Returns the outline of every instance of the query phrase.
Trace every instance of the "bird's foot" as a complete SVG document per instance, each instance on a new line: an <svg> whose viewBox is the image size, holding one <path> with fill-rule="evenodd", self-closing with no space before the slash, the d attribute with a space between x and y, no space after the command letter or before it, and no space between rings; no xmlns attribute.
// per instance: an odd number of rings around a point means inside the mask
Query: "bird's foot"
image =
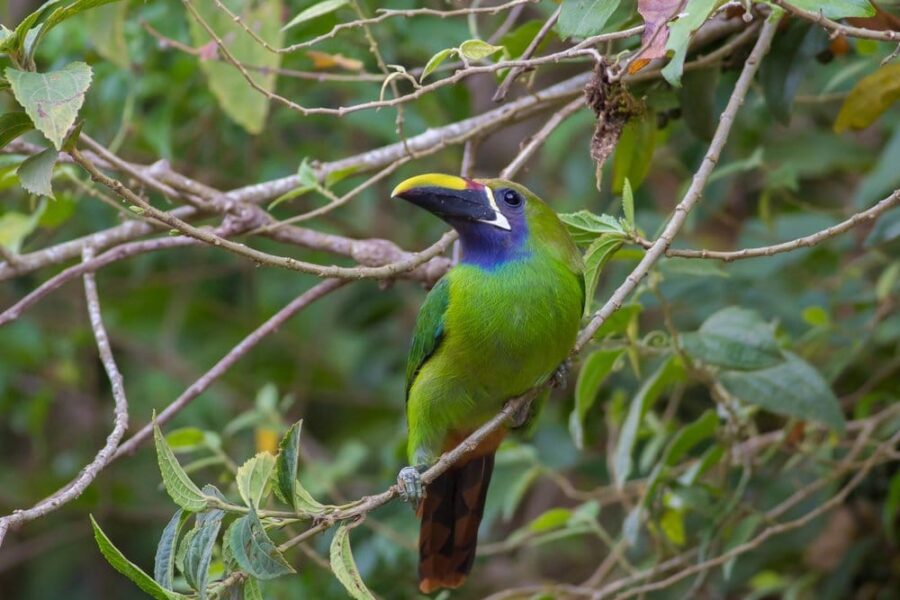
<svg viewBox="0 0 900 600"><path fill-rule="evenodd" d="M521 427L529 421L532 415L532 408L534 404L533 398L524 402L511 413L509 417L509 424L514 429Z"/></svg>
<svg viewBox="0 0 900 600"><path fill-rule="evenodd" d="M550 381L551 386L559 389L563 389L567 386L569 374L571 369L571 359L567 359L561 363L557 369L553 374Z"/></svg>
<svg viewBox="0 0 900 600"><path fill-rule="evenodd" d="M404 502L408 502L412 505L413 509L417 510L419 505L425 497L425 489L422 480L422 475L427 469L427 465L406 466L398 472L397 481L400 495Z"/></svg>

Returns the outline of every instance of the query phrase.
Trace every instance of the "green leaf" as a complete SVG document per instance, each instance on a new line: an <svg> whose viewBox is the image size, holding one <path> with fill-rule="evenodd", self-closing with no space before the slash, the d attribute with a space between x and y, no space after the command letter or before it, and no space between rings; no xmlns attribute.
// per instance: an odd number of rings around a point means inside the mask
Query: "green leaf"
<svg viewBox="0 0 900 600"><path fill-rule="evenodd" d="M622 201L624 218L630 230L635 230L634 198L630 181L626 176L622 191Z"/></svg>
<svg viewBox="0 0 900 600"><path fill-rule="evenodd" d="M598 350L589 355L582 366L577 379L575 391L575 405L569 417L569 431L577 448L581 450L584 446L584 420L588 412L594 403L601 385L612 371L617 359L623 353L625 349L615 349L611 350Z"/></svg>
<svg viewBox="0 0 900 600"><path fill-rule="evenodd" d="M900 98L900 63L892 63L883 66L872 74L860 80L854 87L842 105L834 125L835 132L840 133L848 129L859 130L865 129L873 123L893 104Z"/></svg>
<svg viewBox="0 0 900 600"><path fill-rule="evenodd" d="M3 27L4 34L0 43L0 52L11 54L23 59L24 49L25 43L29 33L36 22L51 8L63 0L50 0L43 4L23 19L11 34L7 28ZM20 62L28 62L25 60L20 60Z"/></svg>
<svg viewBox="0 0 900 600"><path fill-rule="evenodd" d="M36 229L45 210L47 201L41 200L39 206L31 215L27 215L17 212L7 212L0 216L0 245L4 246L14 253L18 253L24 240Z"/></svg>
<svg viewBox="0 0 900 600"><path fill-rule="evenodd" d="M54 148L48 148L39 153L34 155L23 161L16 171L19 180L23 188L30 193L41 196L53 197L51 182L54 167L59 153Z"/></svg>
<svg viewBox="0 0 900 600"><path fill-rule="evenodd" d="M529 523L526 530L535 534L565 527L573 513L570 509L562 508L557 507L547 510Z"/></svg>
<svg viewBox="0 0 900 600"><path fill-rule="evenodd" d="M275 492L282 501L288 503L296 510L295 495L299 457L300 439L302 427L302 419L292 425L282 438L279 447L279 451L276 462L276 481Z"/></svg>
<svg viewBox="0 0 900 600"><path fill-rule="evenodd" d="M760 67L760 81L767 106L774 116L783 124L789 124L793 102L798 88L815 57L827 44L827 36L821 27L799 20L793 20L788 23L786 30L775 37L769 55Z"/></svg>
<svg viewBox="0 0 900 600"><path fill-rule="evenodd" d="M711 141L718 122L718 115L716 109L716 90L719 80L720 68L709 68L695 70L685 73L682 79L683 85L680 90L681 109L682 115L689 130L700 139L706 141Z"/></svg>
<svg viewBox="0 0 900 600"><path fill-rule="evenodd" d="M716 444L705 451L701 458L696 462L691 464L678 479L679 483L684 486L691 486L704 474L713 466L717 464L725 455L725 450L723 446Z"/></svg>
<svg viewBox="0 0 900 600"><path fill-rule="evenodd" d="M251 510L247 515L235 521L228 531L228 538L227 542L238 565L249 574L259 579L271 579L296 572L286 561L266 533L255 511Z"/></svg>
<svg viewBox="0 0 900 600"><path fill-rule="evenodd" d="M707 364L730 369L751 370L769 367L779 364L783 361L781 350L774 336L774 325L763 321L756 312L739 307L731 306L716 312L703 323L698 331L681 335L681 344L685 352L693 359Z"/></svg>
<svg viewBox="0 0 900 600"><path fill-rule="evenodd" d="M0 115L0 149L4 148L7 144L23 134L34 128L32 121L24 111L14 111Z"/></svg>
<svg viewBox="0 0 900 600"><path fill-rule="evenodd" d="M254 457L246 461L238 470L236 476L236 481L239 492L246 505L256 510L259 506L276 464L276 458L268 452L260 452Z"/></svg>
<svg viewBox="0 0 900 600"><path fill-rule="evenodd" d="M663 456L663 462L669 466L675 466L694 447L714 435L718 425L718 418L714 410L706 410L698 419L678 431L673 438Z"/></svg>
<svg viewBox="0 0 900 600"><path fill-rule="evenodd" d="M684 522L684 511L682 510L667 508L664 512L659 522L660 528L668 540L677 546L683 546L686 542L686 538Z"/></svg>
<svg viewBox="0 0 900 600"><path fill-rule="evenodd" d="M352 554L349 537L350 528L343 522L337 530L331 544L330 551L330 565L336 577L351 597L357 600L376 600L362 580Z"/></svg>
<svg viewBox="0 0 900 600"><path fill-rule="evenodd" d="M784 352L786 361L773 367L752 371L725 371L720 376L720 381L727 391L748 404L756 405L775 413L808 421L820 422L841 433L845 430L845 421L838 401L828 384L814 368L799 357L789 352Z"/></svg>
<svg viewBox="0 0 900 600"><path fill-rule="evenodd" d="M420 82L424 80L427 76L433 72L449 57L457 53L459 51L455 48L448 48L440 51L433 55L426 64L420 77Z"/></svg>
<svg viewBox="0 0 900 600"><path fill-rule="evenodd" d="M128 46L124 35L125 21L128 9L128 2L119 1L112 5L99 7L86 13L86 18L88 37L101 56L122 69L127 69L130 65Z"/></svg>
<svg viewBox="0 0 900 600"><path fill-rule="evenodd" d="M602 268L622 246L624 242L623 238L617 235L605 235L594 241L585 251L584 258L585 300L584 315L592 313L592 304Z"/></svg>
<svg viewBox="0 0 900 600"><path fill-rule="evenodd" d="M257 580L252 578L250 578L245 581L243 592L243 600L264 600Z"/></svg>
<svg viewBox="0 0 900 600"><path fill-rule="evenodd" d="M39 73L20 71L8 66L5 72L17 101L23 107L35 126L39 130L53 143L57 150L61 149L66 134L75 121L91 82L92 74L91 68L87 64L74 61L61 70L47 73Z"/></svg>
<svg viewBox="0 0 900 600"><path fill-rule="evenodd" d="M155 556L154 573L154 578L163 588L172 589L176 549L181 528L189 514L179 509L168 522L163 531L158 544Z"/></svg>
<svg viewBox="0 0 900 600"><path fill-rule="evenodd" d="M306 22L332 12L348 4L350 0L323 0L305 9L298 14L287 24L280 30L283 31L302 23Z"/></svg>
<svg viewBox="0 0 900 600"><path fill-rule="evenodd" d="M609 18L619 6L621 0L563 0L557 27L562 38L585 38L601 33Z"/></svg>
<svg viewBox="0 0 900 600"><path fill-rule="evenodd" d="M614 452L613 466L614 470L614 481L620 489L633 470L633 460L632 456L641 422L649 409L667 387L683 377L683 367L675 354L667 357L664 361L650 377L646 379L630 404L628 414L619 433Z"/></svg>
<svg viewBox="0 0 900 600"><path fill-rule="evenodd" d="M820 13L831 19L838 19L848 17L864 17L876 15L875 7L867 0L790 0L790 4L805 10L816 14Z"/></svg>
<svg viewBox="0 0 900 600"><path fill-rule="evenodd" d="M174 452L185 452L195 450L200 447L205 447L205 442L206 436L204 431L195 427L184 427L170 431L165 437L167 443Z"/></svg>
<svg viewBox="0 0 900 600"><path fill-rule="evenodd" d="M503 47L493 45L481 40L476 39L472 39L463 42L458 49L459 54L465 59L475 61L484 59L503 49Z"/></svg>
<svg viewBox="0 0 900 600"><path fill-rule="evenodd" d="M87 10L101 6L113 2L117 2L120 0L75 0L74 2L55 9L42 24L40 29L28 48L29 55L32 55L45 35L57 25ZM110 36L112 31L106 31L105 35Z"/></svg>
<svg viewBox="0 0 900 600"><path fill-rule="evenodd" d="M762 516L758 514L751 514L740 521L734 529L725 544L722 553L726 553L736 547L748 541L752 536L762 519ZM723 576L726 581L730 580L734 565L738 557L737 556L727 561L723 566Z"/></svg>
<svg viewBox="0 0 900 600"><path fill-rule="evenodd" d="M189 512L198 512L206 508L207 500L199 488L195 485L184 471L166 442L154 419L154 438L159 466L165 488L170 496L177 505Z"/></svg>
<svg viewBox="0 0 900 600"><path fill-rule="evenodd" d="M688 0L687 5L680 11L677 20L668 24L668 38L666 42L666 50L674 52L668 64L663 68L662 73L665 79L673 86L679 86L691 34L699 28L706 20L719 1L715 0Z"/></svg>
<svg viewBox="0 0 900 600"><path fill-rule="evenodd" d="M113 568L133 582L144 592L157 600L185 600L186 596L164 589L145 572L125 558L123 554L116 548L105 534L91 515L90 517L95 539L100 550L106 560Z"/></svg>
<svg viewBox="0 0 900 600"><path fill-rule="evenodd" d="M631 323L637 319L643 309L642 305L635 303L631 303L622 306L610 315L598 329L594 336L594 339L600 340L606 337L625 333Z"/></svg>
<svg viewBox="0 0 900 600"><path fill-rule="evenodd" d="M241 73L233 66L225 61L211 60L200 60L200 66L208 78L210 89L225 114L251 134L257 134L262 131L268 112L270 102L266 95L251 87ZM270 52L251 37L223 11L219 10L212 0L193 0L191 4L222 40L228 40L227 47L232 56L240 63L266 69L266 72L255 71L249 72L253 80L263 89L271 92L275 90L276 70L280 66L282 54ZM274 47L281 47L284 33L279 28L282 4L280 0L224 0L225 4L234 12L241 15L246 23L257 23L256 34ZM189 19L191 38L194 45L200 47L213 41L208 32L194 19Z"/></svg>
<svg viewBox="0 0 900 600"><path fill-rule="evenodd" d="M187 547L184 559L184 571L185 579L192 588L198 591L200 600L206 598L206 589L213 549L225 513L221 510L213 509L201 513L197 516L195 528L196 532Z"/></svg>
<svg viewBox="0 0 900 600"><path fill-rule="evenodd" d="M657 121L655 113L651 111L646 111L640 115L634 117L627 122L623 129L615 151L613 166L613 178L612 189L614 194L623 194L625 179L629 180L634 189L638 189L648 173L656 144L657 130Z"/></svg>
<svg viewBox="0 0 900 600"><path fill-rule="evenodd" d="M534 39L544 24L544 20L532 19L520 25L502 37L500 41L500 45L505 48L511 57L520 57ZM541 40L535 50L535 55L538 55L549 43L558 37L550 30L545 37Z"/></svg>
<svg viewBox="0 0 900 600"><path fill-rule="evenodd" d="M602 234L618 234L622 236L627 235L618 219L610 215L597 215L586 210L582 210L574 213L564 213L558 215L566 226L574 241L578 244L585 245L589 244Z"/></svg>

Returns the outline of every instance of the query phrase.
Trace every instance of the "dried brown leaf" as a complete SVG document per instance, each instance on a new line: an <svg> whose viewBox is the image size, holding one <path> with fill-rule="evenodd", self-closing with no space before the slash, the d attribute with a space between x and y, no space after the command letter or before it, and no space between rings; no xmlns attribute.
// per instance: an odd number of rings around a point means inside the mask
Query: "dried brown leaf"
<svg viewBox="0 0 900 600"><path fill-rule="evenodd" d="M679 13L686 4L686 0L638 0L638 11L644 20L645 28L642 37L642 45L635 59L629 64L628 73L635 73L644 67L652 60L665 57L666 53L666 44L668 37L668 28L667 23Z"/></svg>

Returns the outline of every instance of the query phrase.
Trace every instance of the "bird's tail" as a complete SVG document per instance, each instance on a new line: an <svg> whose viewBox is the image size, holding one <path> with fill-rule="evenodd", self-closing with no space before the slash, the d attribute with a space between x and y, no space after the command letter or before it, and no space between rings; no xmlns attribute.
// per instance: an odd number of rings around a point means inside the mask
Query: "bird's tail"
<svg viewBox="0 0 900 600"><path fill-rule="evenodd" d="M492 451L454 466L428 485L426 496L420 508L422 518L419 543L420 558L419 565L419 588L425 594L443 588L457 588L464 582L473 565L476 552L478 530L483 514L486 495L494 464L494 452Z"/></svg>

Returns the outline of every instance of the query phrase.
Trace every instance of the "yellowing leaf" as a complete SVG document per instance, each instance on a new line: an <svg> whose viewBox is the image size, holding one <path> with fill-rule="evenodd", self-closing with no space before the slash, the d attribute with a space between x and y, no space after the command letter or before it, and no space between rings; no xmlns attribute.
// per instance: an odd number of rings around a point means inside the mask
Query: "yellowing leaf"
<svg viewBox="0 0 900 600"><path fill-rule="evenodd" d="M362 70L364 66L363 62L359 60L346 57L341 54L330 54L323 52L311 50L306 53L313 62L313 69L322 70L332 68L339 68L344 70L357 72Z"/></svg>
<svg viewBox="0 0 900 600"><path fill-rule="evenodd" d="M495 46L481 40L475 39L464 41L458 48L460 54L468 60L480 60L488 57L503 49L503 46Z"/></svg>
<svg viewBox="0 0 900 600"><path fill-rule="evenodd" d="M834 125L834 129L838 134L848 129L861 130L868 127L895 102L900 98L900 64L887 64L858 82L844 102L840 110Z"/></svg>

